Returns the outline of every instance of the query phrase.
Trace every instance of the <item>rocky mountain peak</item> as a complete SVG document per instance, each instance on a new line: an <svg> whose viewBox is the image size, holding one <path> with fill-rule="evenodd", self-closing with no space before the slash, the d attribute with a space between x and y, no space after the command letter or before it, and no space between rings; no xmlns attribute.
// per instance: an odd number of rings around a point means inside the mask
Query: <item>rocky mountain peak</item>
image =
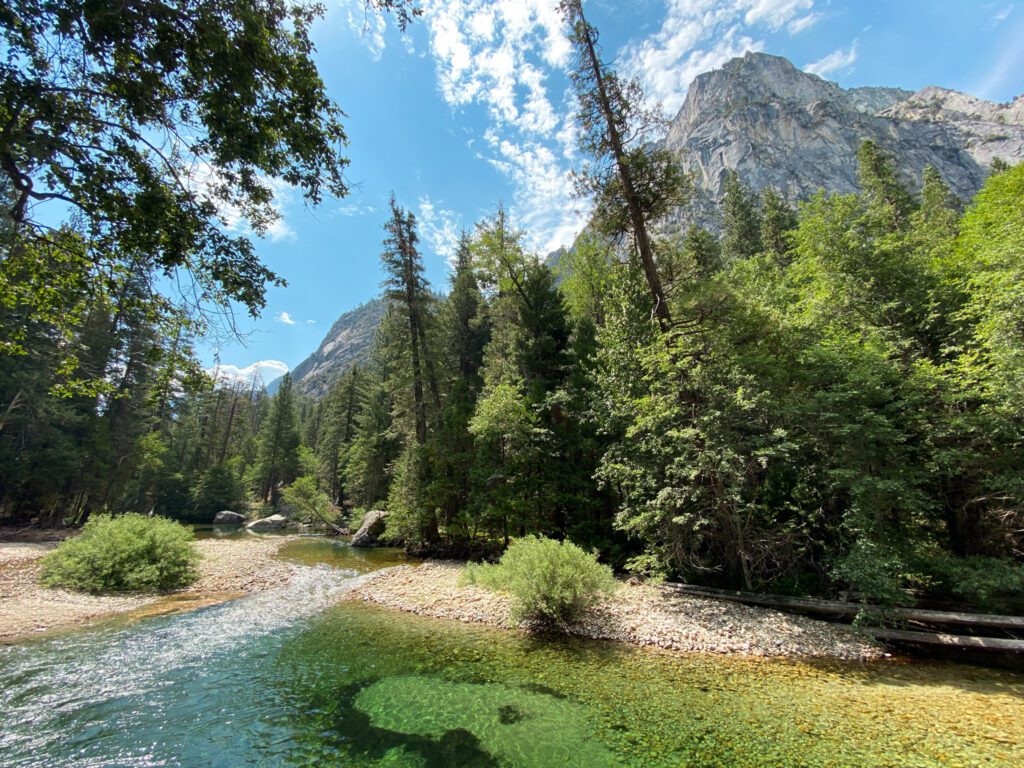
<svg viewBox="0 0 1024 768"><path fill-rule="evenodd" d="M920 184L925 166L934 166L958 196L967 201L980 188L995 157L1014 162L1024 159L1024 96L1005 106L935 86L915 93L897 88L869 87L846 89L815 75L801 71L785 58L761 53L748 53L694 79L665 139L665 146L679 155L683 164L694 174L698 195L690 207L677 213L669 224L678 227L696 223L717 230L716 211L728 170L735 170L754 190L772 186L794 204L822 189L843 193L856 191L856 153L863 140L872 139L896 158L900 171L912 188Z"/></svg>
<svg viewBox="0 0 1024 768"><path fill-rule="evenodd" d="M872 139L896 158L899 170L911 186L916 189L928 164L935 167L958 196L967 201L981 187L996 156L1012 163L1024 160L1024 95L1008 104L998 104L944 88L929 87L917 92L888 87L841 88L838 84L802 71L785 58L762 53L747 53L695 78L663 142L693 174L698 188L692 204L673 213L662 225L667 234L696 223L716 231L720 226L718 208L727 171L734 170L756 191L772 185L793 204L823 189L844 194L857 190L857 152L864 139ZM351 364L365 360L376 327L387 305L378 299L340 317L317 351L292 372L299 390L320 398Z"/></svg>
<svg viewBox="0 0 1024 768"><path fill-rule="evenodd" d="M388 303L384 298L375 298L341 315L334 323L316 350L291 371L291 377L298 392L318 399L324 397L330 389L353 365L365 363L368 358L374 335L387 309ZM267 387L269 393L274 393L280 380L276 380Z"/></svg>

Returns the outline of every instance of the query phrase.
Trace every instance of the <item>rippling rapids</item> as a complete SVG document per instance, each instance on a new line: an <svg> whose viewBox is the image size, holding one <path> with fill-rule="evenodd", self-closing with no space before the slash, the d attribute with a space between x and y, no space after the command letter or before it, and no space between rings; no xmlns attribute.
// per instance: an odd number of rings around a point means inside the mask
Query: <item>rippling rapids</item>
<svg viewBox="0 0 1024 768"><path fill-rule="evenodd" d="M186 614L116 622L0 649L0 766L187 766L438 766L841 766L1024 765L1024 677L954 664L923 663L837 664L676 655L605 643L544 639L337 602L368 570L395 562L394 555L356 553L341 542L311 541L286 548L284 556L301 565L289 586Z"/></svg>

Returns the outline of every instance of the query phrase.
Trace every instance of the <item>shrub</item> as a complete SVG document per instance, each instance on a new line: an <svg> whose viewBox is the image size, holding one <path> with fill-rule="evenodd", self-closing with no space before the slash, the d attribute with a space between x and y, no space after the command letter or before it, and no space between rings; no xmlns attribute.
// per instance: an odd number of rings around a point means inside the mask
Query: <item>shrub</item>
<svg viewBox="0 0 1024 768"><path fill-rule="evenodd" d="M203 476L194 492L193 499L195 518L197 522L212 522L217 512L224 510L235 511L240 508L244 500L244 492L240 482L231 468L222 463L209 469Z"/></svg>
<svg viewBox="0 0 1024 768"><path fill-rule="evenodd" d="M325 524L335 527L338 521L339 511L332 504L329 497L317 487L316 479L310 475L304 475L297 478L293 483L282 490L283 502L294 510L293 518L305 523Z"/></svg>
<svg viewBox="0 0 1024 768"><path fill-rule="evenodd" d="M963 601L972 609L999 612L1012 612L1024 605L1024 567L1013 562L990 557L976 556L961 558L942 553L935 553L921 558L921 566L933 581L928 592L941 598L951 596Z"/></svg>
<svg viewBox="0 0 1024 768"><path fill-rule="evenodd" d="M570 622L595 603L601 595L614 591L615 583L610 567L597 563L596 557L569 541L561 542L543 537L527 536L511 543L497 565L467 565L462 582L481 586L510 594L512 618L516 621L527 620L541 624L562 625Z"/></svg>
<svg viewBox="0 0 1024 768"><path fill-rule="evenodd" d="M106 515L91 518L76 537L67 539L42 560L41 582L47 586L66 588L95 594L106 593L163 591L187 586L197 579L197 554L192 544L193 533L177 522L162 517L149 517L135 513L114 517Z"/></svg>

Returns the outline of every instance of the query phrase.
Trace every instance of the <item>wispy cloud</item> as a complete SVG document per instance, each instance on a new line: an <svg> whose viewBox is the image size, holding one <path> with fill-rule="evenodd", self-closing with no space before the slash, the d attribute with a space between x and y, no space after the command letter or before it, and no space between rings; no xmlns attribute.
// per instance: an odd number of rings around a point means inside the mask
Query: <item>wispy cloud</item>
<svg viewBox="0 0 1024 768"><path fill-rule="evenodd" d="M196 161L188 170L186 183L190 185L193 191L216 207L217 214L225 228L229 231L248 236L257 236L241 208L224 198L224 192L227 185L224 179L210 163L203 161ZM285 219L285 208L295 199L296 189L284 181L269 177L260 177L261 182L270 189L272 196L271 208L275 217L267 226L261 235L275 242L295 238L295 232Z"/></svg>
<svg viewBox="0 0 1024 768"><path fill-rule="evenodd" d="M369 3L362 0L344 0L345 21L349 29L357 33L362 39L376 62L380 60L386 47L384 35L387 23L383 13L377 12Z"/></svg>
<svg viewBox="0 0 1024 768"><path fill-rule="evenodd" d="M443 257L451 264L457 249L459 237L459 217L456 212L446 209L435 203L427 196L422 196L418 202L418 215L419 231L423 241L427 243L433 252Z"/></svg>
<svg viewBox="0 0 1024 768"><path fill-rule="evenodd" d="M1008 19L1012 14L1014 10L1014 6L1012 3L1001 7L992 14L990 18L990 24L989 29L993 29ZM991 8L995 6L995 3L987 5L986 8Z"/></svg>
<svg viewBox="0 0 1024 768"><path fill-rule="evenodd" d="M763 51L764 41L758 37L765 32L775 32L790 24L799 30L809 27L815 21L799 21L811 17L814 0L719 0L711 2L696 2L692 0L669 0L661 27L651 35L627 45L622 56L624 71L640 80L649 99L660 102L669 114L675 114L683 103L689 85L696 75L718 67L730 59L749 51Z"/></svg>
<svg viewBox="0 0 1024 768"><path fill-rule="evenodd" d="M740 0L731 4L742 10L745 6L744 22L749 25L761 23L765 24L773 31L780 29L798 14L809 10L813 5L814 0ZM730 3L722 3L727 7Z"/></svg>
<svg viewBox="0 0 1024 768"><path fill-rule="evenodd" d="M493 129L484 136L491 151L486 157L488 162L511 179L516 189L513 210L513 223L535 237L531 244L542 256L571 242L587 218L590 204L575 197L572 181L565 169L565 158L558 156L552 148L538 141L515 141L503 138Z"/></svg>
<svg viewBox="0 0 1024 768"><path fill-rule="evenodd" d="M508 177L516 192L509 212L516 223L526 227L530 246L543 252L553 242L568 244L582 225L566 181L574 158L572 146L566 152L566 122L570 108L563 88L552 95L549 79L568 65L571 51L555 1L547 0L426 0L424 20L429 33L429 46L442 96L453 109L482 107L488 123L477 156ZM546 182L530 190L523 185L541 179Z"/></svg>
<svg viewBox="0 0 1024 768"><path fill-rule="evenodd" d="M787 30L791 36L795 36L809 29L819 22L823 17L822 13L815 12L793 19L787 26Z"/></svg>
<svg viewBox="0 0 1024 768"><path fill-rule="evenodd" d="M563 68L568 62L571 48L563 29L556 3L545 0L428 0L424 5L430 37L430 49L435 61L441 92L448 103L455 106L479 103L487 107L492 118L499 123L519 122L527 132L551 133L557 126L553 108L546 94L544 68ZM518 98L517 90L526 95Z"/></svg>
<svg viewBox="0 0 1024 768"><path fill-rule="evenodd" d="M347 203L338 207L337 211L341 216L352 217L364 215L375 214L378 210L375 206L369 205L363 205L352 203Z"/></svg>
<svg viewBox="0 0 1024 768"><path fill-rule="evenodd" d="M858 40L854 39L848 48L840 48L817 60L808 64L804 67L804 71L823 77L836 72L848 72L857 59L857 50Z"/></svg>
<svg viewBox="0 0 1024 768"><path fill-rule="evenodd" d="M285 363L275 360L261 360L244 367L228 364L222 364L206 369L206 373L222 384L250 384L255 380L258 385L264 385L288 372L289 368Z"/></svg>
<svg viewBox="0 0 1024 768"><path fill-rule="evenodd" d="M283 324L291 326L296 324L297 321L291 317L289 313L285 311L281 311L274 318L274 320Z"/></svg>

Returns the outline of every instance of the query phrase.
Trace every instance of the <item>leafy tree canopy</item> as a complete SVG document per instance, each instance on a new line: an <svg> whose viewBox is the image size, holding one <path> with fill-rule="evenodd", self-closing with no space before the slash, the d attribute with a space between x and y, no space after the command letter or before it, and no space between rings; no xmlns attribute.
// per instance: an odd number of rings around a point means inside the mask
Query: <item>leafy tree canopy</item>
<svg viewBox="0 0 1024 768"><path fill-rule="evenodd" d="M13 0L0 10L0 162L3 214L30 239L44 237L60 208L75 217L101 272L127 260L141 261L171 276L188 277L201 300L237 300L255 315L263 307L266 284L282 281L259 261L248 238L238 232L238 222L244 218L259 235L275 220L274 185L289 184L315 204L326 194L345 195L342 112L329 98L314 64L309 29L324 7L287 0L136 0L115 4L68 0ZM374 5L397 11L400 25L415 13L403 0L385 0Z"/></svg>

